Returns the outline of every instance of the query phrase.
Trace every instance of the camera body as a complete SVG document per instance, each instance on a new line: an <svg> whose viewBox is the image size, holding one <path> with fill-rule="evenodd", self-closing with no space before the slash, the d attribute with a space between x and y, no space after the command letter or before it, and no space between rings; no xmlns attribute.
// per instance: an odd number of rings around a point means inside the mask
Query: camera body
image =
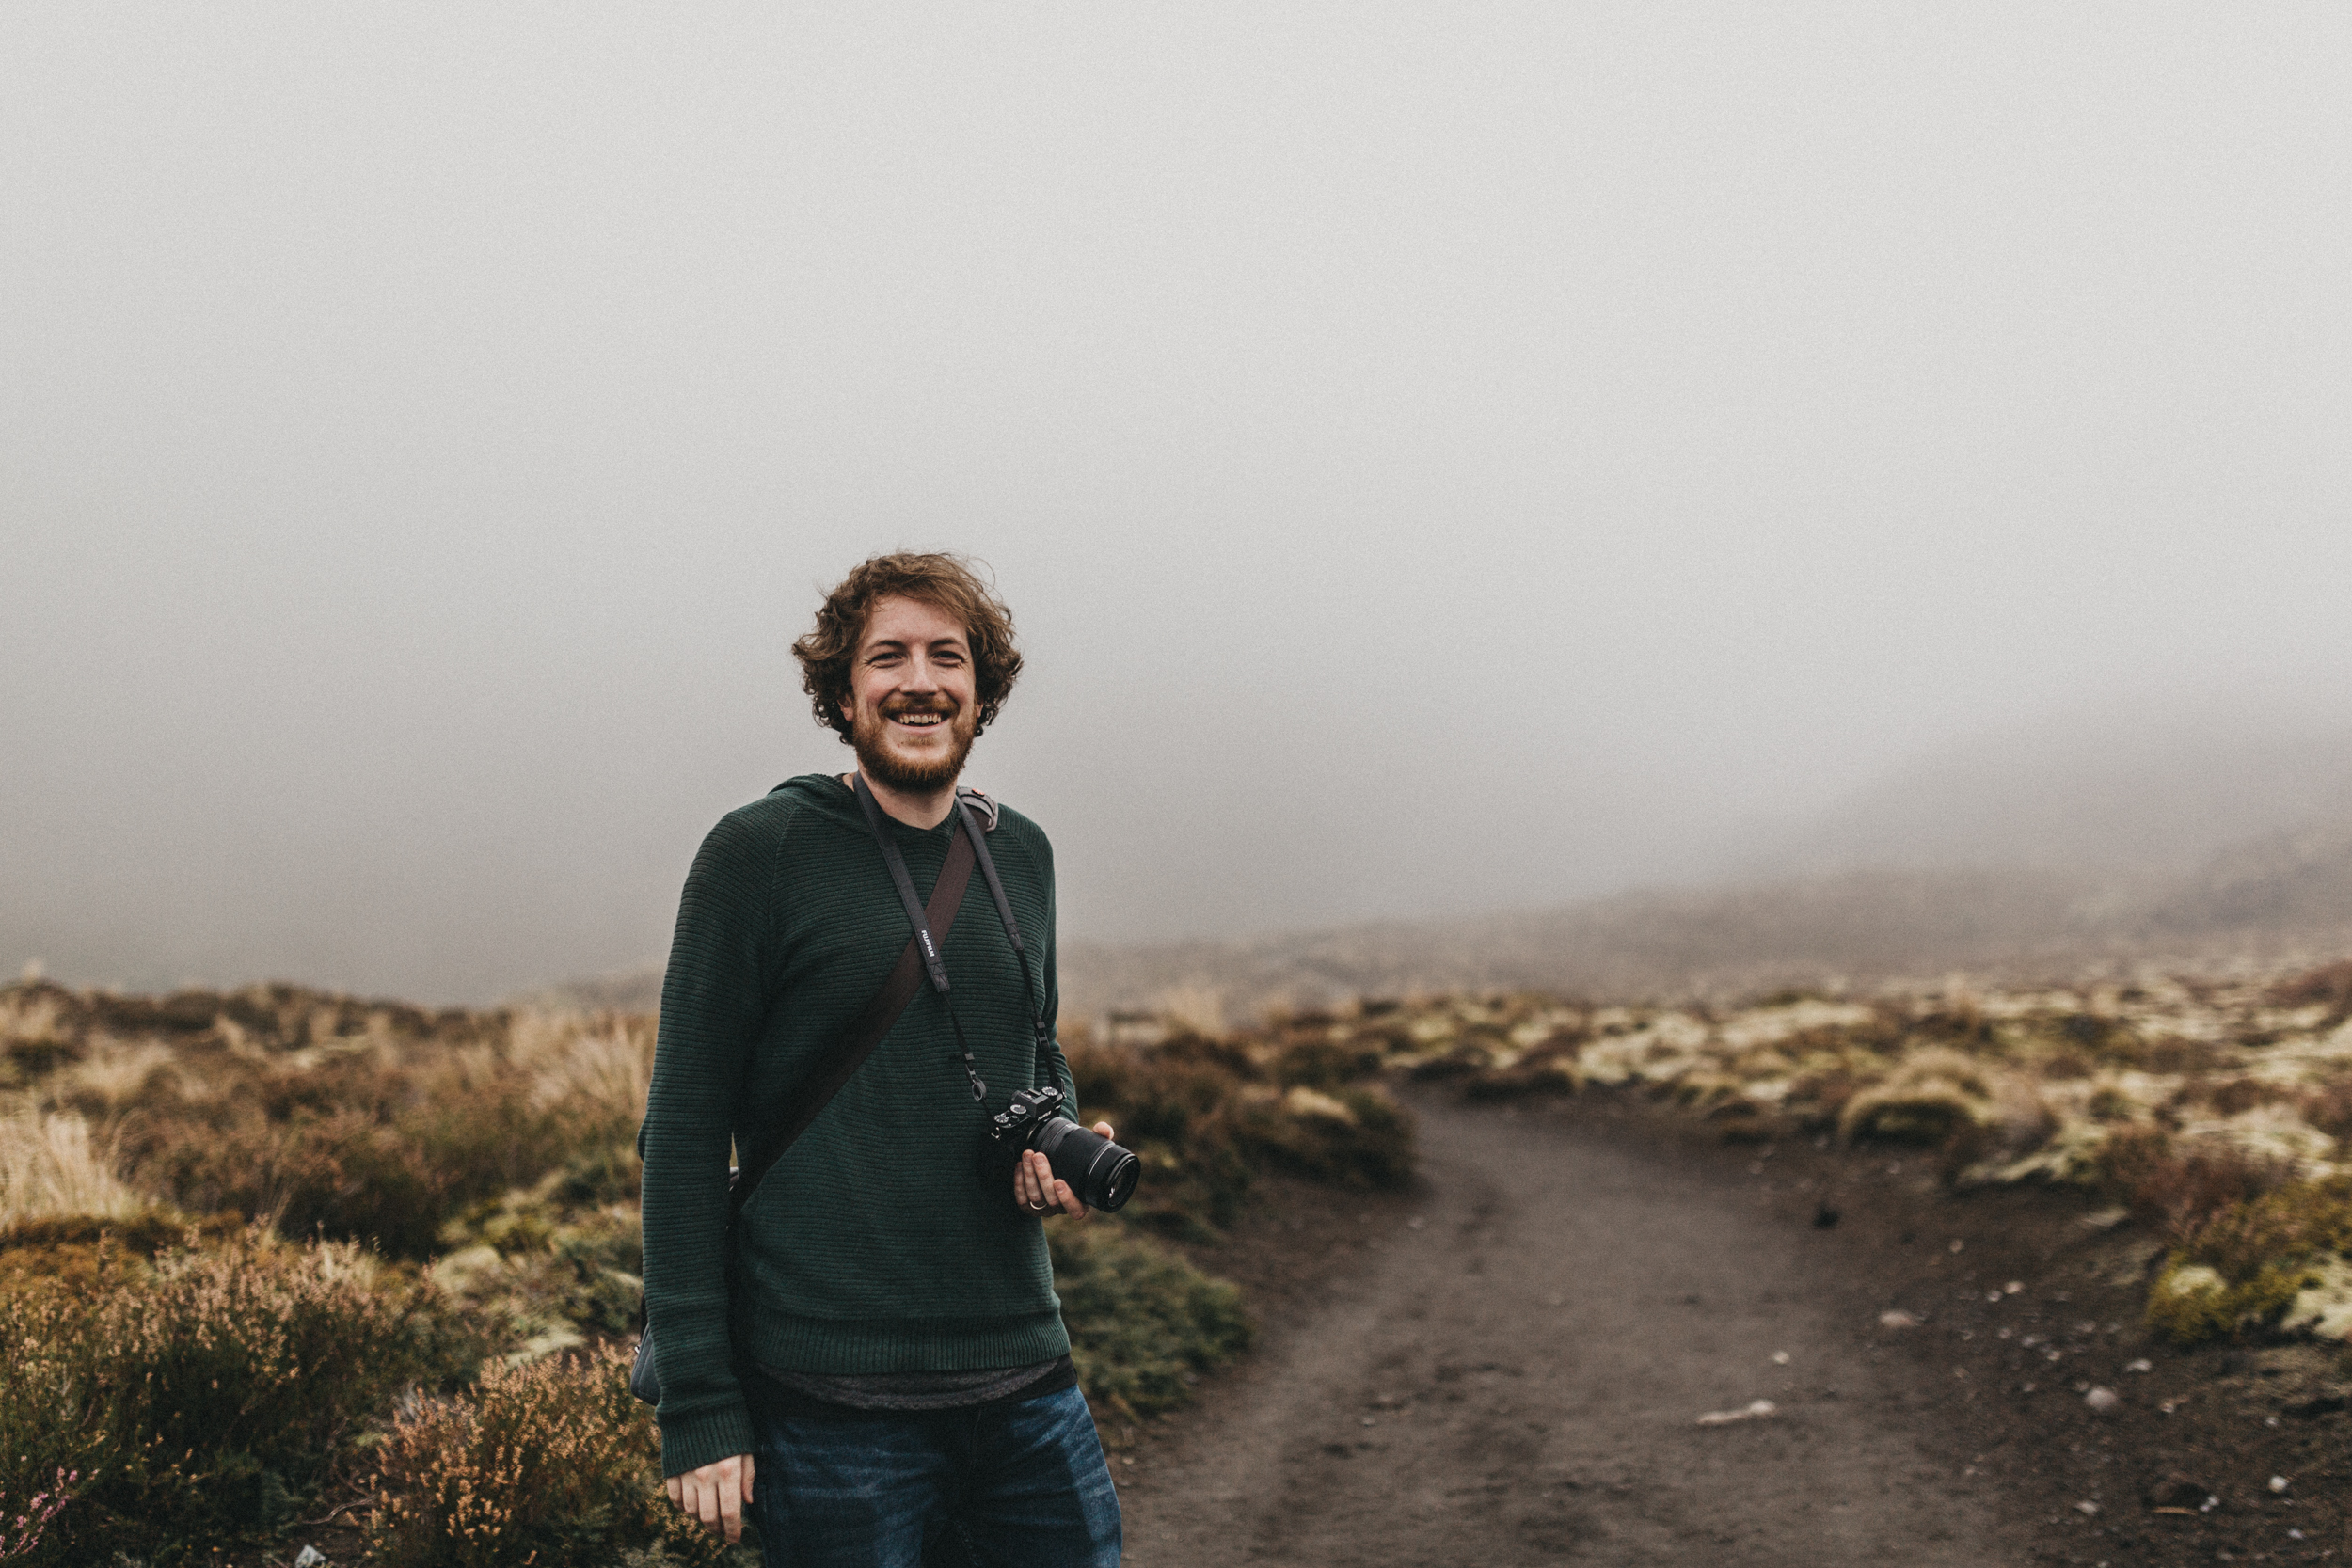
<svg viewBox="0 0 2352 1568"><path fill-rule="evenodd" d="M1020 1153L1033 1148L1046 1155L1052 1170L1088 1207L1114 1212L1131 1197L1140 1177L1140 1162L1133 1152L1059 1114L1067 1099L1059 1087L1050 1085L1016 1092L1006 1109L989 1117L984 1174L994 1180L1006 1180Z"/></svg>

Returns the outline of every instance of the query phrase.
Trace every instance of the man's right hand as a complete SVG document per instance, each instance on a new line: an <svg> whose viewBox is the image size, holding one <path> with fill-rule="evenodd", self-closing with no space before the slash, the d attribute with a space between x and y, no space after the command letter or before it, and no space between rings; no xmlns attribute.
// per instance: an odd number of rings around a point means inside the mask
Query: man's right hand
<svg viewBox="0 0 2352 1568"><path fill-rule="evenodd" d="M743 1510L753 1499L755 1462L753 1455L743 1454L723 1459L683 1474L667 1478L665 1483L670 1501L683 1512L713 1530L720 1531L730 1544L739 1541Z"/></svg>

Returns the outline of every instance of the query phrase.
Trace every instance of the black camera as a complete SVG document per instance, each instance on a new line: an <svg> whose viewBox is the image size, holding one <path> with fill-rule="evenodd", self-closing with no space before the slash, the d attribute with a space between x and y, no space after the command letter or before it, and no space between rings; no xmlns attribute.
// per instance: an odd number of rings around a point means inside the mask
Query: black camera
<svg viewBox="0 0 2352 1568"><path fill-rule="evenodd" d="M1140 1177L1140 1162L1135 1153L1058 1114L1066 1099L1059 1087L1048 1085L1016 1092L1007 1109L990 1117L990 1158L984 1162L992 1180L1006 1180L1020 1153L1030 1148L1045 1154L1055 1177L1066 1182L1088 1207L1114 1212L1131 1197Z"/></svg>

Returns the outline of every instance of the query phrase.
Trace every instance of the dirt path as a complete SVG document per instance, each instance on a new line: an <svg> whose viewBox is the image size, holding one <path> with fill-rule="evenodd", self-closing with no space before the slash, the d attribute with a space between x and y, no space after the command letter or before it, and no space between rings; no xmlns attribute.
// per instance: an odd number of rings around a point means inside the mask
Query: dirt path
<svg viewBox="0 0 2352 1568"><path fill-rule="evenodd" d="M1215 1386L1170 1442L1148 1445L1121 1473L1133 1568L1180 1568L1249 1560L1311 1565L1611 1563L1982 1565L2030 1561L2023 1523L1999 1516L1995 1495L1932 1431L1905 1366L1869 1354L1851 1293L1835 1284L1836 1232L1764 1220L1756 1195L1713 1162L1677 1160L1669 1148L1583 1135L1561 1119L1461 1108L1430 1097L1419 1104L1427 1190L1410 1202L1365 1210L1362 1266L1341 1272L1327 1300L1278 1331L1253 1367ZM1701 1427L1701 1413L1740 1409L1759 1399L1778 1408L1767 1418Z"/></svg>

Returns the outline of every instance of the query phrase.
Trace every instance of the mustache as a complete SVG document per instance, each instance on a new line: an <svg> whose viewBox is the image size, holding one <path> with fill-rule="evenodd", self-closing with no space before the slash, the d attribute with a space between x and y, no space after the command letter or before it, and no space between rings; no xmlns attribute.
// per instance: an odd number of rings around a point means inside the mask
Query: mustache
<svg viewBox="0 0 2352 1568"><path fill-rule="evenodd" d="M885 718L914 713L935 713L951 717L960 711L960 705L951 700L944 698L919 699L898 699L883 705L879 710Z"/></svg>

